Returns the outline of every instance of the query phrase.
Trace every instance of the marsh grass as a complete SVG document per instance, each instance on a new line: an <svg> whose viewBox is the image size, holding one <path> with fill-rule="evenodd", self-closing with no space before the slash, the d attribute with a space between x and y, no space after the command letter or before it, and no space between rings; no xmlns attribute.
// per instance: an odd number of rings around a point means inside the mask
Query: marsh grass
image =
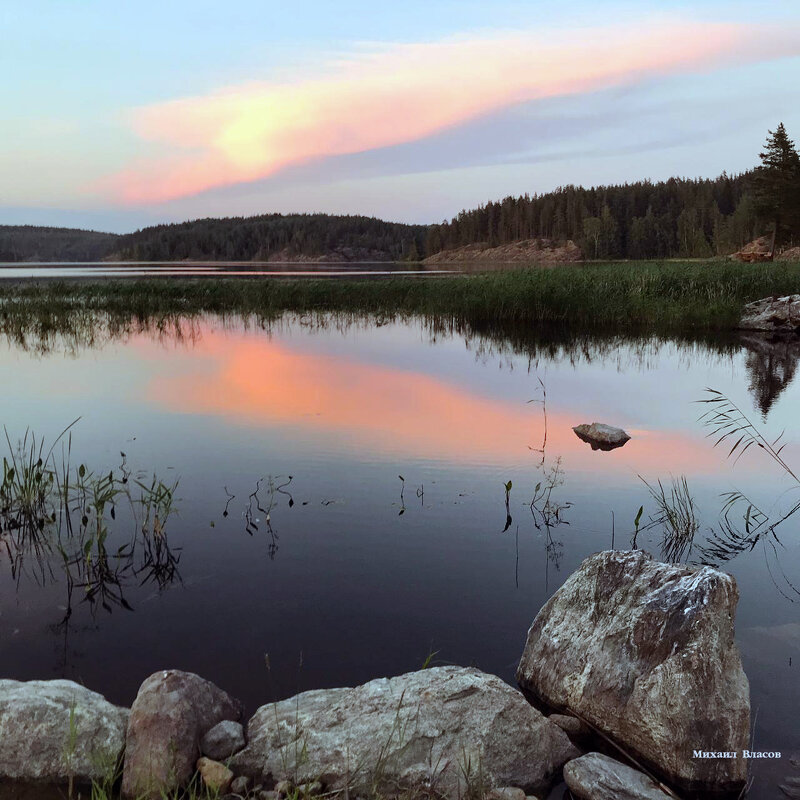
<svg viewBox="0 0 800 800"><path fill-rule="evenodd" d="M166 522L176 511L175 491L178 483L166 484L154 474L149 483L138 479L130 480L130 473L124 465L107 473L91 471L84 463L76 467L71 464L72 430L76 419L49 446L28 429L15 448L7 431L5 435L8 451L3 460L3 473L0 485L0 544L10 564L13 578L19 582L24 570L42 583L55 578L59 566L65 578L67 593L65 620L71 616L73 590L82 589L82 600L109 611L115 606L131 609L124 596L125 584L135 579L138 583L156 582L160 589L180 577L177 571L180 553L169 548L165 530ZM117 521L117 507L122 500L134 529L125 537L121 520ZM112 527L119 529L112 543Z"/></svg>
<svg viewBox="0 0 800 800"><path fill-rule="evenodd" d="M723 503L718 526L699 550L701 563L717 566L731 560L743 552L753 551L758 545L762 546L767 572L774 586L783 597L792 603L800 601L800 590L784 571L782 555L779 550L785 547L776 530L800 510L800 501L796 501L786 512L775 515L765 512L743 491L735 490L722 494ZM795 492L800 488L800 479L796 470L792 468L782 455L785 445L782 433L773 439L767 437L732 400L718 390L706 388L707 397L698 401L710 407L699 419L709 430L708 436L714 438L714 446L732 444L726 456L735 463L752 447L763 452L793 484L788 491Z"/></svg>
<svg viewBox="0 0 800 800"><path fill-rule="evenodd" d="M672 477L669 487L665 487L660 479L654 484L650 484L640 475L639 477L647 488L656 506L656 513L650 517L650 521L645 525L640 527L640 513L635 521L636 531L634 542L639 531L657 527L661 528L663 534L661 550L662 557L668 562L678 562L691 552L695 536L700 527L696 505L685 476Z"/></svg>
<svg viewBox="0 0 800 800"><path fill-rule="evenodd" d="M118 323L161 318L167 326L171 316L208 313L257 315L267 319L286 311L301 313L334 312L371 315L388 319L406 315L449 317L477 325L506 324L566 326L586 330L636 330L640 331L723 330L735 327L744 303L769 295L780 295L800 291L800 264L781 262L765 265L752 265L720 260L704 262L629 262L573 266L519 268L467 275L368 279L282 279L272 280L220 278L8 283L0 286L0 325L12 339L51 335L91 312L103 312Z"/></svg>

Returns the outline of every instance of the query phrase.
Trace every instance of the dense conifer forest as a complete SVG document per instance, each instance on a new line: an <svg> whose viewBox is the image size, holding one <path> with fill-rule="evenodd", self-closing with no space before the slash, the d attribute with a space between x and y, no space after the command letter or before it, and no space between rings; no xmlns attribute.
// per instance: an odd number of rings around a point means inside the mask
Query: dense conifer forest
<svg viewBox="0 0 800 800"><path fill-rule="evenodd" d="M782 123L768 135L757 169L738 175L723 174L715 179L674 178L661 182L646 181L588 188L569 185L546 193L504 198L458 214L452 220L432 225L406 225L370 217L317 214L272 214L249 217L212 218L154 226L123 235L55 228L0 226L0 261L107 260L157 261L190 260L247 261L326 259L342 261L418 260L442 251L480 243L490 247L531 239L576 242L588 259L621 259L705 258L733 253L757 236L772 235L774 244L781 246L800 244L800 158Z"/></svg>
<svg viewBox="0 0 800 800"><path fill-rule="evenodd" d="M124 260L156 261L161 260L202 259L240 261L265 261L272 257L315 257L332 254L348 260L403 260L419 258L428 226L393 223L362 216L334 216L322 214L299 214L291 215L271 214L262 216L199 220L183 223L151 227L120 237L115 253Z"/></svg>
<svg viewBox="0 0 800 800"><path fill-rule="evenodd" d="M582 247L588 259L624 258L641 259L672 257L700 258L732 253L757 235L758 222L750 189L752 173L735 176L723 175L713 180L672 179L657 183L646 181L629 184L586 188L567 186L545 194L511 197L460 213L452 220L430 228L425 245L427 255L480 241L495 246L523 239L540 238L559 240L571 239Z"/></svg>

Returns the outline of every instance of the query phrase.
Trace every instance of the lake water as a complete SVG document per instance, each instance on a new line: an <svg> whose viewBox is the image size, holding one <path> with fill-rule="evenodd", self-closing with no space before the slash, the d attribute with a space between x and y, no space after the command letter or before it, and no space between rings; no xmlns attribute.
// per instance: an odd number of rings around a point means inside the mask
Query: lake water
<svg viewBox="0 0 800 800"><path fill-rule="evenodd" d="M94 279L173 278L255 278L366 277L370 278L408 276L420 277L453 273L471 269L468 265L445 265L433 267L405 262L297 263L211 262L79 262L58 263L54 262L32 262L22 263L0 262L0 280L31 280Z"/></svg>
<svg viewBox="0 0 800 800"><path fill-rule="evenodd" d="M533 340L438 331L422 321L375 324L287 317L267 327L207 317L170 328L75 340L59 338L1 341L2 421L14 446L28 430L50 444L72 420L70 461L98 474L125 475L134 502L156 481L175 488L173 505L138 507L118 496L113 521L106 510L109 553L133 540L133 549L110 559L112 575L80 572L71 586L48 526L39 553L16 542L14 530L0 533L0 675L20 679L70 677L128 706L144 676L162 668L196 671L242 699L248 708L310 688L350 685L419 668L426 661L476 666L512 682L529 625L544 602L589 553L630 546L637 509L644 505L643 523L657 511L643 482L685 475L702 523L688 560L700 558L718 522L723 493L739 489L771 517L792 507L797 498L792 481L756 447L734 465L698 420L707 386L725 393L772 439L785 429L785 461L800 468L800 386L792 380L797 356L788 348L776 353L759 344ZM798 514L778 527L779 542L767 536L722 565L738 580L737 638L751 685L757 749L783 751L782 761L756 764L752 798L775 797L778 783L794 772L788 756L800 750L798 666L800 661ZM572 426L595 420L625 427L633 438L617 451L594 451L572 432ZM553 484L549 520L530 505L536 483ZM639 534L638 544L659 556L663 531L658 526ZM137 532L159 515L149 550ZM504 483L512 482L507 511Z"/></svg>

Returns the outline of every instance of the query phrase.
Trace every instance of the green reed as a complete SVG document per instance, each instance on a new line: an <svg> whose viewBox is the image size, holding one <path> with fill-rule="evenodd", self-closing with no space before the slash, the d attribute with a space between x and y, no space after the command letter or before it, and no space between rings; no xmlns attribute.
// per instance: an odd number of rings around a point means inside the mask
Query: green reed
<svg viewBox="0 0 800 800"><path fill-rule="evenodd" d="M420 315L454 319L473 324L521 324L533 326L568 326L574 329L667 332L683 330L726 330L736 326L744 303L766 296L800 292L800 263L745 264L724 260L702 262L653 261L518 268L465 275L360 279L243 279L224 278L15 282L0 286L0 327L11 338L52 335L71 326L91 312L104 312L116 326L157 319L168 321L176 315L189 316L203 313L256 315L266 319L287 311L300 313L333 312L387 316Z"/></svg>

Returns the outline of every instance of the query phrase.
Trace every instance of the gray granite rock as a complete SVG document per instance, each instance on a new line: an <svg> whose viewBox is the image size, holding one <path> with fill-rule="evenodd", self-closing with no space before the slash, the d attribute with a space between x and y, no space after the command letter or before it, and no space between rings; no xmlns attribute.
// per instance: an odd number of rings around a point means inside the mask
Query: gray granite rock
<svg viewBox="0 0 800 800"><path fill-rule="evenodd" d="M248 746L231 760L233 770L256 777L295 778L299 782L321 780L328 791L349 787L353 791L376 783L385 789L424 787L454 798L472 781L488 786L517 786L529 792L549 787L565 762L579 754L564 732L529 704L521 693L494 676L461 667L440 667L372 681L360 687L310 691L281 702L260 707L247 726Z"/></svg>
<svg viewBox="0 0 800 800"><path fill-rule="evenodd" d="M623 429L602 423L594 422L590 424L581 424L572 429L580 439L589 443L593 450L603 450L608 451L622 446L631 438Z"/></svg>
<svg viewBox="0 0 800 800"><path fill-rule="evenodd" d="M577 800L671 800L669 796L647 775L603 754L593 752L571 761L564 768L564 778L568 787Z"/></svg>
<svg viewBox="0 0 800 800"><path fill-rule="evenodd" d="M754 330L793 334L800 331L800 294L795 294L779 297L769 297L747 304L744 308L739 327L746 330Z"/></svg>
<svg viewBox="0 0 800 800"><path fill-rule="evenodd" d="M245 746L245 738L242 724L231 720L223 720L212 727L203 737L201 743L201 750L204 755L214 760L226 761Z"/></svg>
<svg viewBox="0 0 800 800"><path fill-rule="evenodd" d="M111 704L103 696L69 680L36 681L20 682L12 680L0 680L0 779L11 779L29 782L65 783L71 775L77 782L86 783L102 777L106 768L117 763L124 744L129 711Z"/></svg>
<svg viewBox="0 0 800 800"><path fill-rule="evenodd" d="M734 616L739 594L733 577L710 567L696 568L656 562L643 551L606 551L588 557L541 609L530 630L517 673L518 682L553 707L575 713L625 747L642 762L686 790L714 791L740 788L746 778L747 761L742 758L693 758L694 751L740 751L748 747L750 714L749 687L734 639Z"/></svg>
<svg viewBox="0 0 800 800"><path fill-rule="evenodd" d="M586 737L591 734L591 729L585 723L573 716L560 714L551 714L548 718L551 722L557 725L571 737L576 738Z"/></svg>

